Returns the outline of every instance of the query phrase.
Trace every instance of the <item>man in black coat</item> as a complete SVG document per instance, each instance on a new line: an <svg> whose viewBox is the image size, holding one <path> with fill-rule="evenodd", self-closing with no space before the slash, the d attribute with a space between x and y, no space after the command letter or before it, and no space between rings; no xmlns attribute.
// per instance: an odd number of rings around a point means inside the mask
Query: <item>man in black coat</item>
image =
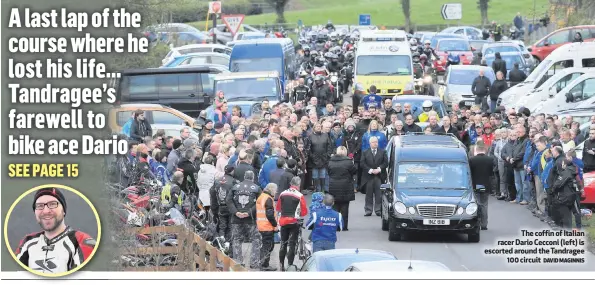
<svg viewBox="0 0 595 285"><path fill-rule="evenodd" d="M134 120L131 125L130 131L130 135L131 139L140 143L144 142L144 138L148 136L152 136L152 129L149 123L145 118L144 111L140 110L135 111L134 116Z"/></svg>
<svg viewBox="0 0 595 285"><path fill-rule="evenodd" d="M235 168L233 176L235 180L242 181L244 180L244 176L247 171L251 171L253 173L257 173L252 165L252 162L254 158L254 155L245 150L241 150L239 155L238 158L239 158L239 162Z"/></svg>
<svg viewBox="0 0 595 285"><path fill-rule="evenodd" d="M277 169L273 170L270 174L269 178L269 182L277 185L278 189L289 189L291 180L295 176L284 168L286 163L285 159L283 157L279 157L276 162ZM277 201L280 193L285 190L276 191L276 195L274 196L274 200Z"/></svg>
<svg viewBox="0 0 595 285"><path fill-rule="evenodd" d="M500 53L496 51L495 55L495 59L492 64L492 68L494 71L494 73L497 73L499 71L503 73L504 77L505 78L506 78L507 70L506 63L502 58Z"/></svg>
<svg viewBox="0 0 595 285"><path fill-rule="evenodd" d="M365 209L365 216L371 216L373 211L379 216L381 215L381 204L382 194L379 186L387 179L387 175L386 170L389 164L386 151L378 148L378 139L375 137L370 137L370 149L366 150L362 155L360 166L362 169L362 175L360 188L366 188Z"/></svg>
<svg viewBox="0 0 595 285"><path fill-rule="evenodd" d="M511 84L511 87L519 83L524 81L527 77L527 76L524 72L519 69L519 65L518 62L515 62L513 66L513 68L510 72L509 76L509 80Z"/></svg>
<svg viewBox="0 0 595 285"><path fill-rule="evenodd" d="M481 222L481 230L487 230L488 220L488 207L489 195L492 191L492 186L491 179L494 174L493 170L495 165L495 162L493 157L486 155L486 147L482 144L475 145L475 155L469 159L469 164L471 171L472 181L475 192L478 199L479 211Z"/></svg>
<svg viewBox="0 0 595 285"><path fill-rule="evenodd" d="M484 112L488 110L487 95L488 97L491 84L490 80L484 76L484 71L483 69L479 71L479 76L474 79L471 89L473 94L475 95L475 105L481 105L481 108Z"/></svg>
<svg viewBox="0 0 595 285"><path fill-rule="evenodd" d="M415 124L413 115L411 114L407 114L405 117L405 123L403 127L403 131L407 134L408 133L421 133L422 131L421 127L419 125Z"/></svg>

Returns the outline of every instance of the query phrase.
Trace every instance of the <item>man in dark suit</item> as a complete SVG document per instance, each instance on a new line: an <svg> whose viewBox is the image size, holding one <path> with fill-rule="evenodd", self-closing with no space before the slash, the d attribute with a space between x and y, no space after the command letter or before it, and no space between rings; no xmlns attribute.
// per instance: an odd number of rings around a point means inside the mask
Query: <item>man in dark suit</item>
<svg viewBox="0 0 595 285"><path fill-rule="evenodd" d="M277 201L281 192L289 189L291 180L295 176L284 168L286 163L284 157L279 157L276 162L277 169L273 170L270 175L270 183L276 184L279 190L276 193L274 200Z"/></svg>
<svg viewBox="0 0 595 285"><path fill-rule="evenodd" d="M475 146L475 155L469 159L469 165L471 170L472 182L478 201L479 213L481 220L481 230L487 230L488 218L488 208L489 194L492 190L491 176L494 175L493 169L494 169L495 162L493 157L486 155L486 147L481 143Z"/></svg>
<svg viewBox="0 0 595 285"><path fill-rule="evenodd" d="M371 216L373 211L379 216L381 215L381 202L382 194L380 190L380 186L387 178L386 170L389 164L386 151L378 148L378 137L371 137L369 141L370 143L370 149L366 150L362 155L360 165L362 169L361 188L365 189L366 193L365 202L365 216Z"/></svg>

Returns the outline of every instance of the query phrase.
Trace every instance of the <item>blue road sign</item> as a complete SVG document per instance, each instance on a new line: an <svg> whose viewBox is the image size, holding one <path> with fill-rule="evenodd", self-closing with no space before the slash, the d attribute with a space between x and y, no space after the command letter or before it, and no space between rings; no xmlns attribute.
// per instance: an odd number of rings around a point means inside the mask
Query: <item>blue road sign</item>
<svg viewBox="0 0 595 285"><path fill-rule="evenodd" d="M371 25L371 16L368 14L360 14L359 17L359 25L363 25L361 26L367 25Z"/></svg>
<svg viewBox="0 0 595 285"><path fill-rule="evenodd" d="M299 18L297 25L299 26L297 27L302 27L303 25L303 21L300 19Z"/></svg>

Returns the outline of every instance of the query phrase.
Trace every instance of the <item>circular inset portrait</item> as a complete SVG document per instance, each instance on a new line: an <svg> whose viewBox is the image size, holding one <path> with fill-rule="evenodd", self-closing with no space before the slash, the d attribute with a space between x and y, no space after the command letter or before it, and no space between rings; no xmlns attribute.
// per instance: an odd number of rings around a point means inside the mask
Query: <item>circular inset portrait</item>
<svg viewBox="0 0 595 285"><path fill-rule="evenodd" d="M94 206L83 194L72 188L66 186L53 184L39 186L29 190L21 195L12 205L7 214L4 225L4 235L10 254L23 268L32 273L46 277L59 277L71 274L85 266L92 258L96 251L99 244L101 233L101 226L98 214Z"/></svg>

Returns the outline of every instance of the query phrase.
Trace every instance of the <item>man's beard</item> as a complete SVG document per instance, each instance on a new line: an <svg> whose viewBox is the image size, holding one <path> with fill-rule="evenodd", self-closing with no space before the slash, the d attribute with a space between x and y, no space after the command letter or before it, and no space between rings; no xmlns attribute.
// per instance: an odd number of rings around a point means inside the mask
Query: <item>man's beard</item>
<svg viewBox="0 0 595 285"><path fill-rule="evenodd" d="M53 221L54 223L48 226L44 226L44 222L43 217L39 217L39 219L38 223L40 226L44 231L51 232L55 230L62 224L64 217L60 218L56 215L54 216L53 217Z"/></svg>

